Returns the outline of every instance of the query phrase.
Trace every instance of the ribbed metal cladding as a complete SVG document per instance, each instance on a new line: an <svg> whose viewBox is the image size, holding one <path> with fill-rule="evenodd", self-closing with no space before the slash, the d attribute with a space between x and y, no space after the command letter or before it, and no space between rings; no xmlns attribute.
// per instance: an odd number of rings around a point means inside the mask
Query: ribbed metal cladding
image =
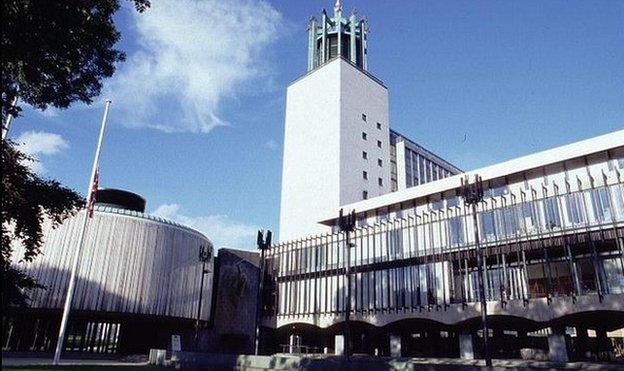
<svg viewBox="0 0 624 371"><path fill-rule="evenodd" d="M212 249L212 243L200 233L160 218L151 217L146 214L107 208L96 208L94 215L90 220L77 276L77 282L72 309L77 310L140 314L187 318L196 318L202 265L198 258L199 245L208 245ZM79 229L84 213L80 212L77 216L67 220L60 226L54 229L47 224L44 231L45 241L41 254L31 263L16 263L47 288L29 292L31 308L62 308L68 284L71 261L79 236ZM206 276L202 307L202 320L209 320L213 276L211 272ZM14 257L23 257L23 251L19 246L15 252ZM209 271L213 271L213 259L208 264Z"/></svg>

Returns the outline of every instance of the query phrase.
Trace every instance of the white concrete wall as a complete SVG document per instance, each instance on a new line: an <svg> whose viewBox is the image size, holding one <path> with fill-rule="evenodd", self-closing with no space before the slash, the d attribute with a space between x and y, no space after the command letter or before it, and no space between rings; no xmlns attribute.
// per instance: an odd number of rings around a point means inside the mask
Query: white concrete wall
<svg viewBox="0 0 624 371"><path fill-rule="evenodd" d="M368 197L372 198L390 192L390 153L389 130L388 95L387 89L355 67L344 61L340 60L341 66L341 163L340 206L362 200L362 191L368 191ZM367 161L362 158L362 151L367 151L368 157ZM363 171L368 171L368 180L363 179ZM378 186L378 178L383 178L383 186ZM367 140L362 140L362 132L367 133ZM378 159L382 159L382 167L378 166ZM362 114L366 114L366 121L362 121ZM381 130L377 129L377 123L381 123ZM383 144L378 148L378 140Z"/></svg>
<svg viewBox="0 0 624 371"><path fill-rule="evenodd" d="M317 224L318 216L339 205L340 166L340 64L335 61L319 68L289 86L287 91L281 201L279 238L284 241L315 233L326 232L328 228Z"/></svg>
<svg viewBox="0 0 624 371"><path fill-rule="evenodd" d="M121 215L116 213L97 211L89 221L81 256L72 308L79 310L158 315L194 319L197 312L202 264L197 258L200 245L212 246L211 242L198 232L172 224L142 217ZM84 211L55 228L47 221L44 230L45 243L41 249L42 253L28 264L20 260L24 253L23 246L16 246L12 261L47 288L33 290L28 293L31 299L30 304L32 308L62 308L67 290L73 257L77 247L84 216ZM202 319L209 320L212 295L212 272L205 276L202 304ZM206 266L209 271L213 272L213 258Z"/></svg>
<svg viewBox="0 0 624 371"><path fill-rule="evenodd" d="M388 97L386 88L366 74L342 59L338 58L313 71L289 86L287 94L279 238L282 242L314 234L328 232L328 227L318 224L321 217L337 211L341 205L359 201L365 189L371 198L386 193L390 190L390 175ZM362 159L362 151L368 152L368 160ZM368 171L368 180L363 180L363 171ZM367 140L362 139L362 131L367 132ZM378 178L383 178L383 186L378 186ZM362 113L368 117L365 123L362 119ZM382 159L382 166L378 167L378 158ZM377 121L382 125L381 130L377 129ZM377 143L378 139L382 144L380 149Z"/></svg>

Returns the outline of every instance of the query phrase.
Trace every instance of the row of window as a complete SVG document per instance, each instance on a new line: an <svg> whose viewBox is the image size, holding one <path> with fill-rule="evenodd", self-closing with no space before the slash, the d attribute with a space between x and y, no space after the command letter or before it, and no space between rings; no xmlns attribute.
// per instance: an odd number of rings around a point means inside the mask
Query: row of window
<svg viewBox="0 0 624 371"><path fill-rule="evenodd" d="M364 140L368 140L368 134L366 132L362 132L362 139ZM378 140L377 141L377 146L378 148L382 148L382 141Z"/></svg>
<svg viewBox="0 0 624 371"><path fill-rule="evenodd" d="M407 188L434 181L448 177L452 175L451 171L432 161L418 153L406 147L405 155L406 177L406 186Z"/></svg>
<svg viewBox="0 0 624 371"><path fill-rule="evenodd" d="M368 199L369 195L368 190L362 190L362 199ZM363 180L369 180L368 173L365 169L362 173ZM367 160L368 158L368 154L366 151L362 151L362 159ZM362 133L362 140L368 140L368 135L364 130ZM379 167L383 167L383 161L381 158L377 158L377 163ZM384 183L383 178L379 177L378 180L378 185L383 187ZM383 129L381 123L377 122L375 127L379 130ZM362 121L367 122L367 115L362 112ZM382 141L377 139L377 147L382 149Z"/></svg>
<svg viewBox="0 0 624 371"><path fill-rule="evenodd" d="M365 160L369 159L368 158L368 153L366 151L362 151L362 158ZM381 167L383 166L383 160L380 158L378 158L377 161L378 166Z"/></svg>
<svg viewBox="0 0 624 371"><path fill-rule="evenodd" d="M446 261L353 273L351 281L351 310L356 311L408 309L426 306L479 301L480 293L478 282L479 271L474 267L464 267L462 263ZM519 261L488 266L485 272L484 289L486 300L518 300L575 293L575 281L581 294L591 294L596 292L599 284L603 293L624 293L624 277L618 257L606 255L597 258L595 263L588 257L578 256L574 258L574 272L570 271L570 260L560 259L548 263L550 273L546 273L543 258L525 262ZM320 314L343 312L346 308L347 281L344 274L289 280L277 283L276 308L279 315Z"/></svg>
<svg viewBox="0 0 624 371"><path fill-rule="evenodd" d="M381 131L382 127L381 123L377 122L376 124L376 128ZM367 122L367 116L366 114L362 114L362 121Z"/></svg>
<svg viewBox="0 0 624 371"><path fill-rule="evenodd" d="M524 202L514 205L496 208L479 208L478 215L479 236L482 243L500 243L511 238L524 238L532 236L540 239L543 234L567 230L578 230L583 231L589 226L610 225L614 222L624 222L624 187L619 184L611 186ZM375 227L357 228L352 239L355 246L350 256L350 264L354 266L427 255L470 247L474 244L472 216L456 208L456 212L450 210L419 215L415 218L402 218L379 224ZM344 267L346 258L344 252L344 234L333 234L306 241L298 242L293 245L278 245L272 249L272 257L278 265L281 275L313 272Z"/></svg>
<svg viewBox="0 0 624 371"><path fill-rule="evenodd" d="M363 171L363 178L364 180L368 180L368 173L367 171ZM381 178L378 178L378 184L379 186L383 186L383 178L379 177Z"/></svg>

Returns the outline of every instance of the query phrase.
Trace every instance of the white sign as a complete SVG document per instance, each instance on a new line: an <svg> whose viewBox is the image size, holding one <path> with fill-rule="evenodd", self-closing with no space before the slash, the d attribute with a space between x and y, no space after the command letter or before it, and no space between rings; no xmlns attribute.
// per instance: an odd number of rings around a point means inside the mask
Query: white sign
<svg viewBox="0 0 624 371"><path fill-rule="evenodd" d="M181 339L180 335L172 335L171 342L171 350L174 351L181 351Z"/></svg>

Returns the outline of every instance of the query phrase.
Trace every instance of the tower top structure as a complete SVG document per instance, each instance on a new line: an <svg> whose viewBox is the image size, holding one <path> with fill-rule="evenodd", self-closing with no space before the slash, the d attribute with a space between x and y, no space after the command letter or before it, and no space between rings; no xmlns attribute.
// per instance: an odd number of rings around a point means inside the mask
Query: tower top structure
<svg viewBox="0 0 624 371"><path fill-rule="evenodd" d="M353 64L362 69L367 71L367 50L368 24L366 18L358 18L354 8L349 18L343 18L343 9L341 0L337 0L334 6L334 17L328 16L325 9L322 10L320 20L313 16L310 20L308 29L309 33L308 58L308 72L322 65L326 62L336 57L341 56L348 60Z"/></svg>

